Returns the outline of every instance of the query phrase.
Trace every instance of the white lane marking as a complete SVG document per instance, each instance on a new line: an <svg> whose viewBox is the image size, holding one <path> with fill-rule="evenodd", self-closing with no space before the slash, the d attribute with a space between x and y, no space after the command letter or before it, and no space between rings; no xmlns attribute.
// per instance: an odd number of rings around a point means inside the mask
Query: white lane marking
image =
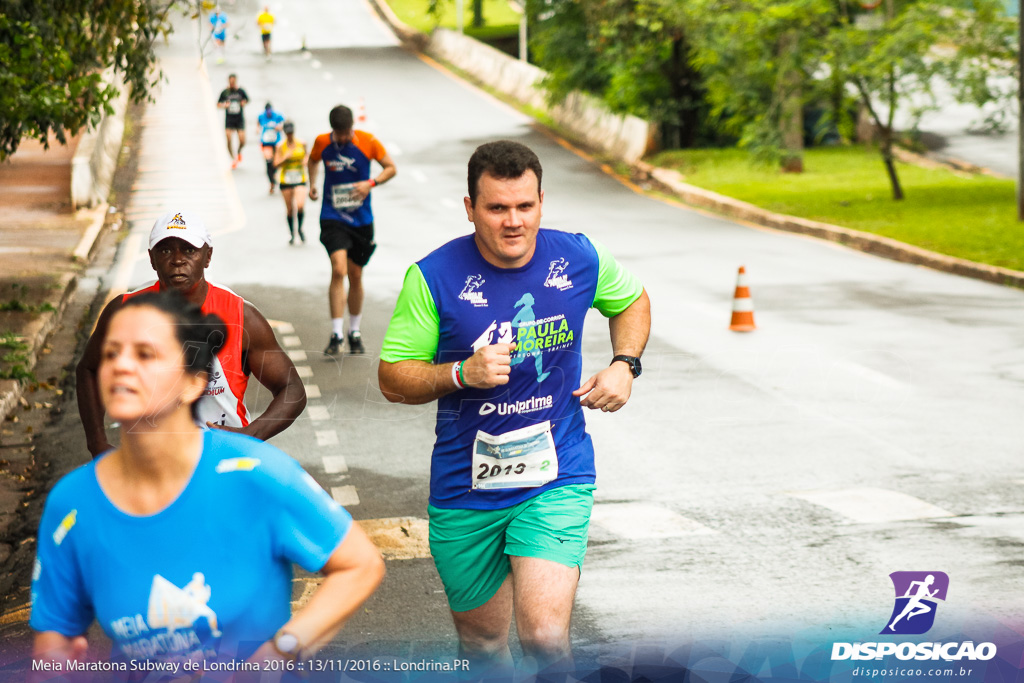
<svg viewBox="0 0 1024 683"><path fill-rule="evenodd" d="M339 442L336 430L326 430L324 431L316 431L315 434L318 446L324 446L337 445Z"/></svg>
<svg viewBox="0 0 1024 683"><path fill-rule="evenodd" d="M658 505L639 503L595 503L592 513L592 521L615 535L625 538L655 539L715 533L712 529Z"/></svg>
<svg viewBox="0 0 1024 683"><path fill-rule="evenodd" d="M310 64L311 64L312 68L317 69L321 68L322 64L319 60L313 59Z"/></svg>
<svg viewBox="0 0 1024 683"><path fill-rule="evenodd" d="M313 373L311 367L307 366L296 366L297 375L301 378L312 377Z"/></svg>
<svg viewBox="0 0 1024 683"><path fill-rule="evenodd" d="M389 155L395 157L401 156L403 153L396 143L390 142L385 146Z"/></svg>
<svg viewBox="0 0 1024 683"><path fill-rule="evenodd" d="M286 336L282 338L282 344L285 346L292 347L299 346L301 343L300 338L297 336L291 335L293 336Z"/></svg>
<svg viewBox="0 0 1024 683"><path fill-rule="evenodd" d="M342 456L325 456L322 458L325 472L329 474L333 474L344 473L348 471L348 467L344 457Z"/></svg>
<svg viewBox="0 0 1024 683"><path fill-rule="evenodd" d="M356 506L360 504L359 497L355 487L351 485L345 485L347 486L332 487L331 492L332 498L340 505L345 507Z"/></svg>
<svg viewBox="0 0 1024 683"><path fill-rule="evenodd" d="M294 362L306 361L307 357L306 352L302 350L288 350L286 353L290 359Z"/></svg>
<svg viewBox="0 0 1024 683"><path fill-rule="evenodd" d="M885 489L867 487L836 490L818 490L785 492L789 495L829 509L857 523L874 523L948 517L954 517L952 513L909 495Z"/></svg>
<svg viewBox="0 0 1024 683"><path fill-rule="evenodd" d="M333 76L330 72L326 72L323 74L324 80L329 81L333 80Z"/></svg>
<svg viewBox="0 0 1024 683"><path fill-rule="evenodd" d="M282 335L290 335L294 334L294 329L291 324L283 321L272 320L268 320L268 322L274 330Z"/></svg>
<svg viewBox="0 0 1024 683"><path fill-rule="evenodd" d="M330 417L327 407L323 406L307 406L307 410L310 418L313 421L321 421L328 420Z"/></svg>
<svg viewBox="0 0 1024 683"><path fill-rule="evenodd" d="M305 385L306 398L321 398L321 393L320 388L314 384L309 384Z"/></svg>
<svg viewBox="0 0 1024 683"><path fill-rule="evenodd" d="M143 233L133 230L126 239L122 253L124 254L117 266L108 297L108 301L121 293L127 291L135 263L142 258Z"/></svg>
<svg viewBox="0 0 1024 683"><path fill-rule="evenodd" d="M410 174L416 182L421 183L425 183L429 181L428 177L426 173L419 169L410 169Z"/></svg>

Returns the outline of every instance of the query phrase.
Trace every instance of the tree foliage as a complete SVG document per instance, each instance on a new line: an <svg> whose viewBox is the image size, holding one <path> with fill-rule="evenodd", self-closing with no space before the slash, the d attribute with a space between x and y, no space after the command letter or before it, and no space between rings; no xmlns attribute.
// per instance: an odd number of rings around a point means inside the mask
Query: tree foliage
<svg viewBox="0 0 1024 683"><path fill-rule="evenodd" d="M857 106L871 115L880 138L880 150L897 199L902 195L892 158L897 110L914 121L935 105L935 87L943 81L958 100L978 105L1009 104L1014 90L1006 85L1015 71L1015 22L1005 17L1001 0L884 0L882 6L867 11L851 0L531 0L532 46L537 63L551 74L546 84L555 99L576 88L599 95L615 110L632 113L687 132L678 142L713 137L705 132L716 127L764 160L785 161L800 157L803 134L802 111L809 106L827 111L823 120L850 140ZM862 20L867 13L874 13L874 27ZM996 108L996 118L1007 109Z"/></svg>
<svg viewBox="0 0 1024 683"><path fill-rule="evenodd" d="M673 22L667 7L654 0L528 0L531 31L531 50L535 61L550 74L545 83L552 100L557 101L573 90L590 93L604 100L613 111L637 115L657 122L667 131L670 144L692 144L709 132L700 123L706 118L701 111L706 107L699 77L690 64L690 48L685 26Z"/></svg>
<svg viewBox="0 0 1024 683"><path fill-rule="evenodd" d="M166 17L171 3L149 0L0 0L0 161L14 153L23 138L35 138L46 144L51 132L62 145L84 127L96 124L110 108L110 103L118 94L117 87L104 79L104 71L111 72L125 83L135 101L144 100L160 75L153 73L155 38L169 30Z"/></svg>
<svg viewBox="0 0 1024 683"><path fill-rule="evenodd" d="M1014 73L1015 57L1014 23L1003 15L1000 0L886 0L876 11L881 13L874 29L861 27L847 14L841 14L828 38L828 66L843 78L870 116L878 132L880 153L891 183L894 200L903 199L903 193L894 162L893 147L897 140L896 115L901 111L909 116L914 131L925 113L938 108L936 87L948 87L956 100L981 106L991 103L1004 107L1009 105L1011 92L999 88L999 83L1008 79Z"/></svg>

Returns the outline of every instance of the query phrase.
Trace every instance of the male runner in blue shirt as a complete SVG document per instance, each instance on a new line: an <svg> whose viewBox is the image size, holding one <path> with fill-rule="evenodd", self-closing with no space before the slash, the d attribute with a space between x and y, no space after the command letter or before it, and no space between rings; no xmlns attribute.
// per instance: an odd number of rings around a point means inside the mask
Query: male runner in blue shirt
<svg viewBox="0 0 1024 683"><path fill-rule="evenodd" d="M585 429L583 407L614 413L627 403L650 329L650 300L638 280L615 261L603 246L582 235L540 228L543 193L539 158L528 148L516 142L500 141L479 146L469 162L469 196L463 201L475 232L441 246L409 269L384 341L379 368L379 385L387 400L416 405L438 400L437 438L432 452L429 513L431 551L446 591L463 655L479 663L502 666L511 663L508 636L513 610L523 651L538 667L571 666L569 627L573 601L586 548L595 477L593 444ZM609 366L581 383L583 318L592 306L610 319L613 358Z"/></svg>

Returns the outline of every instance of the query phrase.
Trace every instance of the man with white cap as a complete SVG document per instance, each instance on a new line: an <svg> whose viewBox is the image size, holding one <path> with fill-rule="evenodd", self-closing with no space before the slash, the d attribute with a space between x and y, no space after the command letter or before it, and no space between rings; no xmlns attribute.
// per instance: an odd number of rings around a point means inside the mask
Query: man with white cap
<svg viewBox="0 0 1024 683"><path fill-rule="evenodd" d="M230 290L205 280L205 271L212 259L212 240L201 218L189 211L172 211L160 217L151 230L149 244L150 261L158 280L152 285L115 297L102 311L77 368L77 399L89 450L95 458L111 448L103 426L104 414L98 391L97 374L101 358L103 340L110 320L126 299L147 291L174 289L207 313L216 313L228 327L227 340L217 356L207 389L198 403L198 421L210 427L239 432L265 440L286 429L304 409L306 401L304 388L292 362L280 347L268 322L254 306ZM273 399L263 414L253 421L242 401L250 373L272 393Z"/></svg>

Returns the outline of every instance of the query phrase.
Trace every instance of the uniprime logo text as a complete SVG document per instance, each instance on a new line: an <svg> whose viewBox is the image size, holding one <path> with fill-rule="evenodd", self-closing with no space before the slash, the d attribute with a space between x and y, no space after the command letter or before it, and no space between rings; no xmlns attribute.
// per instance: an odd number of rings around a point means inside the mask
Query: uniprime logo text
<svg viewBox="0 0 1024 683"><path fill-rule="evenodd" d="M532 397L524 401L509 402L501 403L496 405L488 402L483 404L479 411L479 415L487 415L496 412L500 415L519 414L523 414L551 408L553 405L553 397L550 395L538 397Z"/></svg>
<svg viewBox="0 0 1024 683"><path fill-rule="evenodd" d="M892 611L880 635L920 635L930 630L936 617L938 602L946 600L949 586L949 575L939 571L901 571L890 574L895 593L895 599ZM995 657L997 649L993 643L987 642L976 644L972 641L959 642L900 642L838 642L833 644L831 660L879 660L893 655L900 660L986 661Z"/></svg>

